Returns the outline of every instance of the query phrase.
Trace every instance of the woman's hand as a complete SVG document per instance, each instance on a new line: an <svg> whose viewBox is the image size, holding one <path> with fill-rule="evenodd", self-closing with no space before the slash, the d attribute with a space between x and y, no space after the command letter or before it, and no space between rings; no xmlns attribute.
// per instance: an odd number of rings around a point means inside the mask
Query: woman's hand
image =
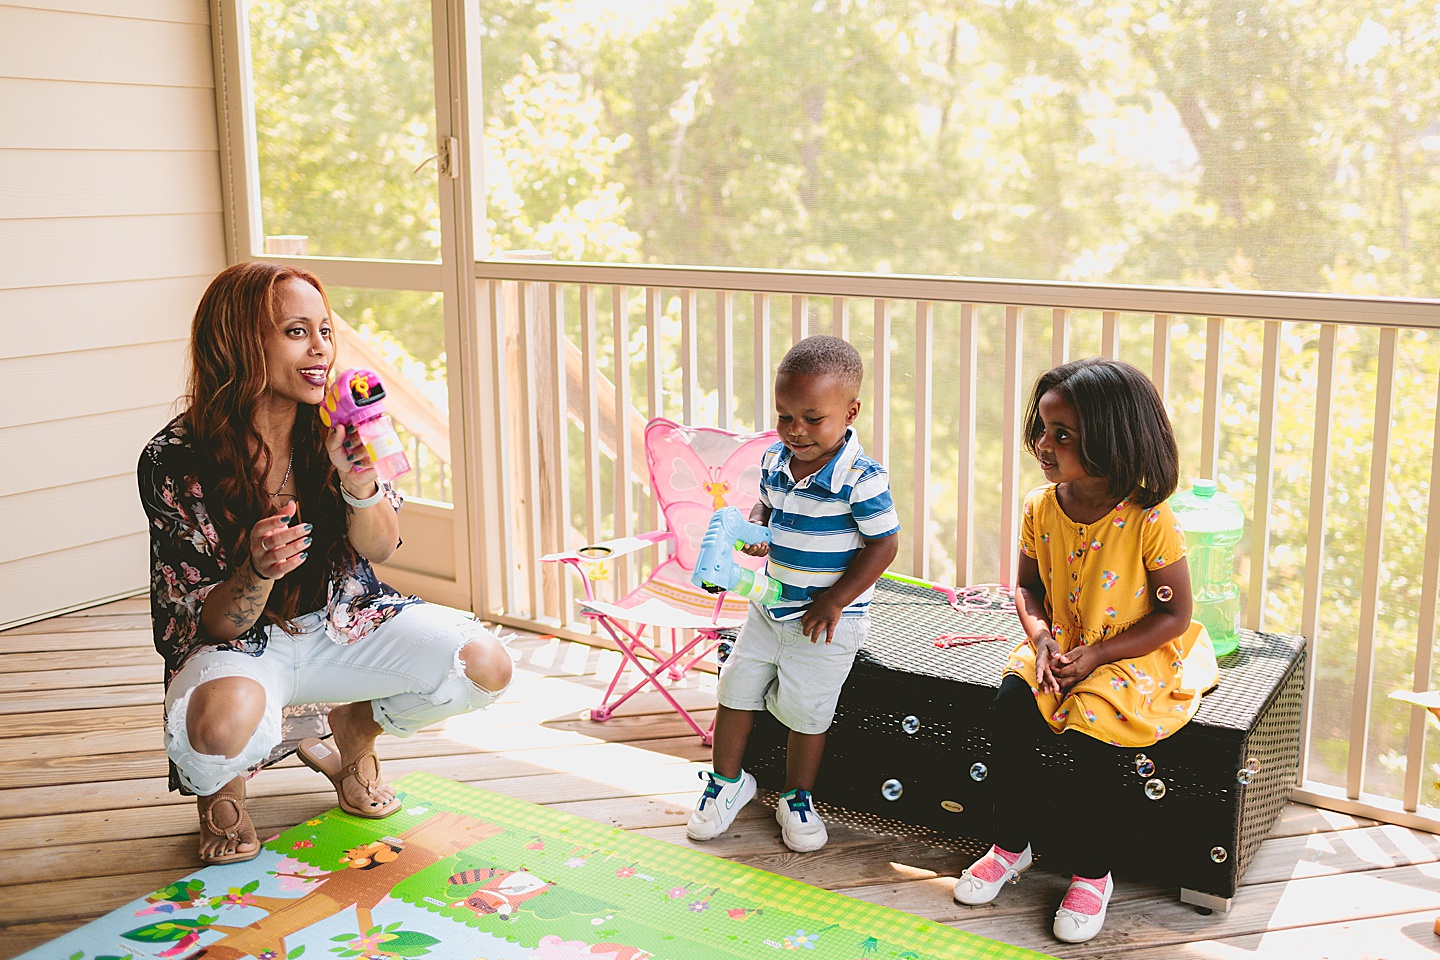
<svg viewBox="0 0 1440 960"><path fill-rule="evenodd" d="M1030 640L1035 652L1037 686L1042 693L1061 694L1061 685L1055 673L1055 669L1062 656L1059 647L1048 628L1041 631Z"/></svg>
<svg viewBox="0 0 1440 960"><path fill-rule="evenodd" d="M371 461L365 446L354 427L337 425L330 432L326 441L327 452L338 473L342 485L355 499L365 499L377 492L379 479L375 466Z"/></svg>
<svg viewBox="0 0 1440 960"><path fill-rule="evenodd" d="M276 514L261 519L250 530L248 560L253 571L263 579L280 579L300 566L306 559L311 541L312 524L296 522L296 502L290 501Z"/></svg>

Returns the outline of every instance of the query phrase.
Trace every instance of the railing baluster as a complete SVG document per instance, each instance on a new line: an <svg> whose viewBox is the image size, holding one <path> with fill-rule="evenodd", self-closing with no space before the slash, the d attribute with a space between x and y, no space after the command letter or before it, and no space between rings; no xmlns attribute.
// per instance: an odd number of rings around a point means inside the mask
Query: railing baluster
<svg viewBox="0 0 1440 960"><path fill-rule="evenodd" d="M631 377L629 347L629 299L627 287L615 285L612 289L612 315L615 399L614 404L615 442L615 535L621 538L635 534L634 457L631 440ZM628 556L616 561L616 577L619 584L629 583L632 565Z"/></svg>
<svg viewBox="0 0 1440 960"><path fill-rule="evenodd" d="M1053 308L1052 313L1052 333L1051 366L1056 367L1065 363L1069 360L1071 327L1069 310L1062 308Z"/></svg>
<svg viewBox="0 0 1440 960"><path fill-rule="evenodd" d="M1306 782L1309 753L1309 734L1312 724L1319 645L1319 615L1322 598L1327 490L1330 467L1330 442L1336 359L1337 325L1321 324L1316 371L1316 393L1310 475L1310 493L1307 513L1308 521L1304 584L1301 614L1301 633L1307 644L1304 682L1305 696L1301 724L1301 755L1296 785Z"/></svg>
<svg viewBox="0 0 1440 960"><path fill-rule="evenodd" d="M973 545L974 533L973 514L975 479L975 449L978 360L978 340L975 303L962 303L961 307L958 358L958 392L957 461L958 466L955 585L969 586L973 577Z"/></svg>
<svg viewBox="0 0 1440 960"><path fill-rule="evenodd" d="M1120 353L1118 311L1102 311L1102 326L1100 348L1101 356L1114 359L1119 357Z"/></svg>
<svg viewBox="0 0 1440 960"><path fill-rule="evenodd" d="M809 335L808 297L800 294L792 295L792 343L797 343Z"/></svg>
<svg viewBox="0 0 1440 960"><path fill-rule="evenodd" d="M1270 539L1270 513L1272 493L1279 367L1282 325L1279 321L1265 321L1262 357L1260 402L1257 440L1253 512L1251 518L1250 571L1249 590L1245 626L1253 630L1263 630L1265 601L1268 587L1267 564Z"/></svg>
<svg viewBox="0 0 1440 960"><path fill-rule="evenodd" d="M1014 585L1017 571L1019 496L1018 487L1022 404L1023 310L1015 306L1007 306L1005 317L1006 326L1002 431L1001 499L1000 510L1000 582Z"/></svg>
<svg viewBox="0 0 1440 960"><path fill-rule="evenodd" d="M1221 413L1225 330L1225 319L1212 317L1207 319L1206 350L1206 362L1201 422L1201 453L1198 477L1218 480L1218 455Z"/></svg>
<svg viewBox="0 0 1440 960"><path fill-rule="evenodd" d="M581 348L583 353L582 376L582 389L584 445L586 536L587 542L597 542L604 538L600 521L602 513L601 496L601 457L599 439L598 339L595 290L591 285L581 285L580 290Z"/></svg>
<svg viewBox="0 0 1440 960"><path fill-rule="evenodd" d="M1170 367L1171 337L1171 319L1169 315L1156 314L1153 321L1152 358L1151 378L1162 400L1167 399Z"/></svg>
<svg viewBox="0 0 1440 960"><path fill-rule="evenodd" d="M1347 769L1346 792L1349 799L1358 799L1363 789L1367 754L1375 639L1384 533L1385 495L1387 480L1398 328L1384 326L1380 332L1376 372L1376 393L1368 507L1360 602L1359 630L1356 653L1356 672L1353 689L1349 763Z"/></svg>
<svg viewBox="0 0 1440 960"><path fill-rule="evenodd" d="M681 351L683 418L686 426L695 425L698 411L698 376L697 295L694 289L680 290L681 304Z"/></svg>
<svg viewBox="0 0 1440 960"><path fill-rule="evenodd" d="M734 380L733 313L733 298L730 292L719 290L716 294L716 319L718 382L717 391L718 425L721 429L732 430L734 426L733 408L734 404Z"/></svg>
<svg viewBox="0 0 1440 960"><path fill-rule="evenodd" d="M532 341L536 318L534 283L520 282L517 292L518 316L518 368L523 376L520 391L520 418L524 427L519 431L523 442L523 455L517 460L527 468L520 486L524 503L525 534L521 559L525 567L530 617L537 620L544 619L543 604L544 592L537 558L540 552L542 521L541 516L540 449L537 412L538 403L536 377L529 374L536 369L539 361Z"/></svg>
<svg viewBox="0 0 1440 960"><path fill-rule="evenodd" d="M911 532L913 549L912 575L929 580L930 554L929 545L932 418L933 304L927 301L917 301L916 306L915 358L916 366L915 393L915 438L913 486L914 490Z"/></svg>
<svg viewBox="0 0 1440 960"><path fill-rule="evenodd" d="M833 335L848 342L850 333L849 302L847 297L836 297L832 298L833 318Z"/></svg>
<svg viewBox="0 0 1440 960"><path fill-rule="evenodd" d="M874 357L872 374L874 378L874 399L875 409L872 414L872 434L870 455L883 465L889 466L889 443L890 407L889 403L891 366L890 361L891 305L888 300L877 298L874 302Z"/></svg>
<svg viewBox="0 0 1440 960"><path fill-rule="evenodd" d="M645 294L647 342L646 346L647 364L647 419L651 420L664 415L662 354L660 338L661 289L647 286ZM650 530L658 529L659 524L659 508L653 488L648 498L648 521Z"/></svg>
<svg viewBox="0 0 1440 960"><path fill-rule="evenodd" d="M541 489L550 495L543 518L544 534L541 553L561 552L569 548L570 520L570 499L568 381L567 359L569 346L564 311L565 289L559 283L546 284L549 322L544 348L550 356L548 378L551 382L547 407L537 418L537 425L544 435L542 443L543 462L548 464L547 475L541 477ZM548 606L561 625L568 625L573 619L573 586L569 571L559 564L543 564L542 569ZM582 314L587 296L593 300L592 288L583 285L580 290ZM585 363L591 356L587 349Z"/></svg>
<svg viewBox="0 0 1440 960"><path fill-rule="evenodd" d="M1440 377L1437 377L1437 398L1432 441L1432 455L1429 479L1429 500L1424 539L1425 547L1422 569L1412 690L1417 693L1429 690L1434 658L1437 595L1440 591ZM1424 750L1427 710L1412 706L1407 741L1407 759L1403 798L1404 809L1413 812L1418 809L1422 780L1429 775L1424 766Z"/></svg>
<svg viewBox="0 0 1440 960"><path fill-rule="evenodd" d="M754 414L754 430L762 431L771 419L772 413L770 398L773 373L771 369L771 327L770 300L768 294L754 293L753 298L753 308Z"/></svg>
<svg viewBox="0 0 1440 960"><path fill-rule="evenodd" d="M514 615L517 607L512 549L516 542L515 511L509 507L515 502L510 469L505 457L486 458L486 476L496 494L492 497L481 497L488 529L500 534L487 539L496 551L493 564L481 564L491 569L485 580L487 596L483 603L487 613L503 612ZM508 451L514 449L508 414L509 402L507 329L509 325L505 310L504 281L486 282L486 302L490 317L488 413L497 450Z"/></svg>

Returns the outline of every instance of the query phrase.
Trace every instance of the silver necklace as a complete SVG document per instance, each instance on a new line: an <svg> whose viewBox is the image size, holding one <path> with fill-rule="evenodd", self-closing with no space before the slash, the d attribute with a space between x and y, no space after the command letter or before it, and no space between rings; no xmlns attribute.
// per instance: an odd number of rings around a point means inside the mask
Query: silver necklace
<svg viewBox="0 0 1440 960"><path fill-rule="evenodd" d="M279 496L288 482L293 466L293 448L287 463L287 468L281 483L275 492L269 496Z"/></svg>

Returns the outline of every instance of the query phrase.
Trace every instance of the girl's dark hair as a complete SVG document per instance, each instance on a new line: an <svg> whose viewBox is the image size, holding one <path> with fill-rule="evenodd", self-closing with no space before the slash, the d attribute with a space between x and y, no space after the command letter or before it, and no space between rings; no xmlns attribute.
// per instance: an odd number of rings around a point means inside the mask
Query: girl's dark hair
<svg viewBox="0 0 1440 960"><path fill-rule="evenodd" d="M1155 385L1142 371L1123 361L1101 358L1085 358L1055 367L1038 378L1027 404L1024 421L1024 448L1034 455L1038 438L1044 431L1038 408L1041 398L1053 390L1075 408L1079 417L1079 451L1087 473L1109 480L1108 493L1118 499L1129 496L1141 507L1153 507L1166 500L1175 491L1178 480L1178 451L1170 421Z"/></svg>
<svg viewBox="0 0 1440 960"><path fill-rule="evenodd" d="M251 526L274 510L263 484L272 463L255 427L256 413L267 386L264 343L277 322L282 284L295 279L311 285L322 295L328 315L331 306L318 278L303 269L262 261L251 261L233 265L216 276L202 297L192 323L186 408L183 417L197 447L209 460L202 478L207 506L231 565L238 565ZM326 432L312 408L300 407L292 435L294 480L304 520L314 525L311 559L273 585L263 621L289 626L298 615L324 605L330 571L353 566L359 559L344 534L347 522L336 471L325 449Z"/></svg>

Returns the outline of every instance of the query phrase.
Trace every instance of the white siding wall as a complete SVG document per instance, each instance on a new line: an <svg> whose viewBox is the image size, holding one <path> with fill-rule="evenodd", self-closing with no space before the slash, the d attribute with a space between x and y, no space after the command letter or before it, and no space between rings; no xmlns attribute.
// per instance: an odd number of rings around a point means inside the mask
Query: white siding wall
<svg viewBox="0 0 1440 960"><path fill-rule="evenodd" d="M226 264L208 0L18 0L0 3L0 627L143 590L148 580L145 523L134 485L140 447L173 413L182 384L184 344L190 317L207 281Z"/></svg>

